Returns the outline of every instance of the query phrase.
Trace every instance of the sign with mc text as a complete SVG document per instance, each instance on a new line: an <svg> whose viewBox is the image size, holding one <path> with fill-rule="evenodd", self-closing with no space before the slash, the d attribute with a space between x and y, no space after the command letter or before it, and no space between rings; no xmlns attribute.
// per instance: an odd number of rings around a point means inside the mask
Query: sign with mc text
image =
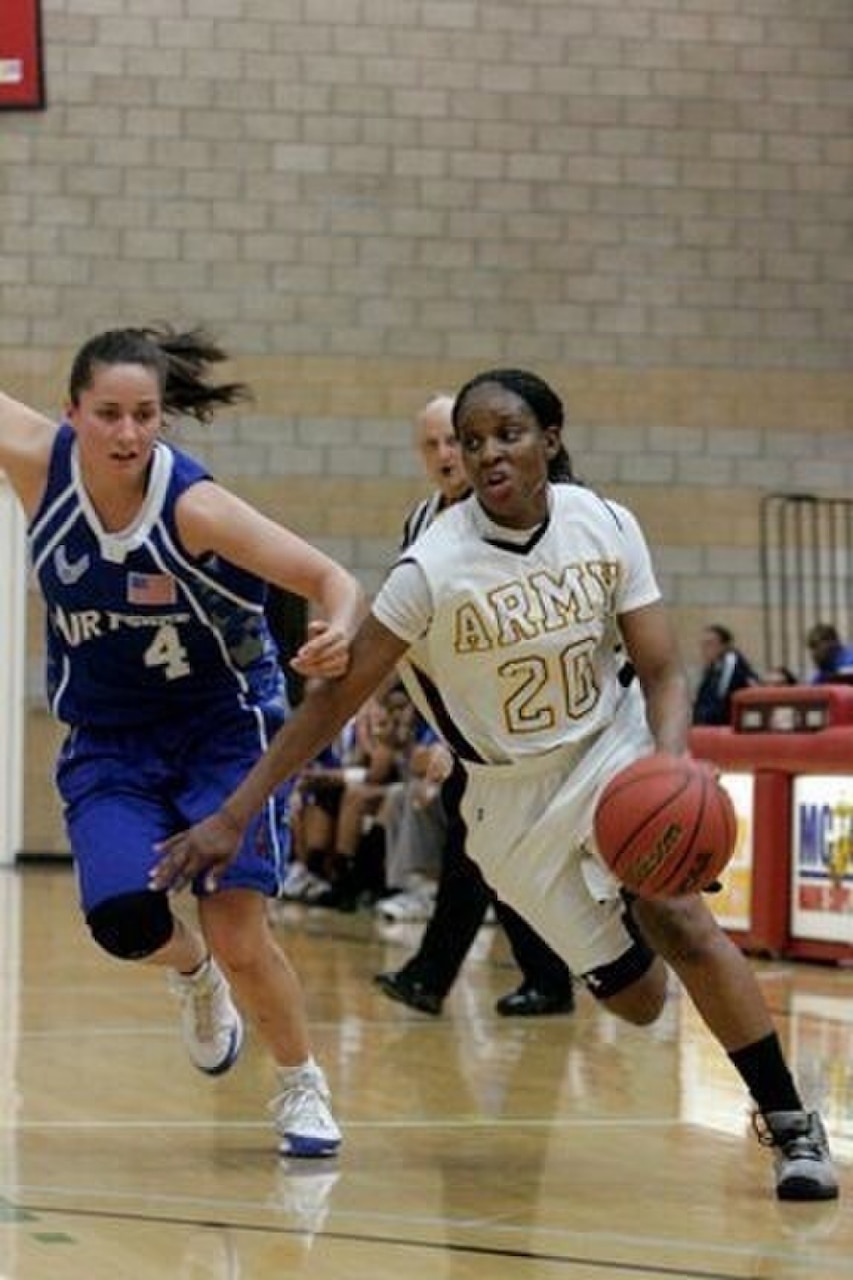
<svg viewBox="0 0 853 1280"><path fill-rule="evenodd" d="M791 932L792 937L850 944L853 958L853 776L831 776L803 775L795 779L793 785Z"/></svg>

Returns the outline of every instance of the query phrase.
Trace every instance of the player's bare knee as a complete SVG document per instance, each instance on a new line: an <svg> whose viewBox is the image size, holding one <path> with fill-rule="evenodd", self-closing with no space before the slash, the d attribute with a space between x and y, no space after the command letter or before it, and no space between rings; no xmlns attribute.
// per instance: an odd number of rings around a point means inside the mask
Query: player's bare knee
<svg viewBox="0 0 853 1280"><path fill-rule="evenodd" d="M224 968L229 975L253 972L262 958L260 942L254 935L250 938L222 929L216 931L215 936L207 935L208 943L219 964Z"/></svg>
<svg viewBox="0 0 853 1280"><path fill-rule="evenodd" d="M127 960L139 960L147 958L163 948L171 940L174 930L174 919L170 910L166 893L146 890L117 896L103 901L89 911L86 918L91 935L101 948L114 957Z"/></svg>
<svg viewBox="0 0 853 1280"><path fill-rule="evenodd" d="M719 944L722 936L718 924L699 895L681 898L665 900L635 900L632 910L634 919L649 943L666 961L675 967L684 964L702 964Z"/></svg>
<svg viewBox="0 0 853 1280"><path fill-rule="evenodd" d="M261 895L240 890L224 890L200 899L199 908L202 931L208 946L219 962L230 974L251 973L268 961L270 951L275 946L267 914L265 901Z"/></svg>
<svg viewBox="0 0 853 1280"><path fill-rule="evenodd" d="M636 1026L647 1026L657 1021L665 1007L667 986L665 969L662 963L658 962L639 980L631 986L601 1002L613 1015Z"/></svg>

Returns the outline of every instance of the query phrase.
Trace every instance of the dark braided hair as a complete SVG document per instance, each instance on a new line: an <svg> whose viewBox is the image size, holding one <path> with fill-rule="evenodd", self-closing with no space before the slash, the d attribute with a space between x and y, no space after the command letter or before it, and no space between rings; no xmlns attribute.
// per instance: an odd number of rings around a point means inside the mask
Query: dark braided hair
<svg viewBox="0 0 853 1280"><path fill-rule="evenodd" d="M218 407L229 405L252 398L248 387L241 382L215 383L208 380L210 367L228 359L228 355L202 327L181 333L168 326L109 329L87 341L74 358L69 377L68 394L73 404L78 403L80 394L91 386L96 367L123 364L138 365L155 372L160 390L163 416L188 415L202 422L210 421Z"/></svg>
<svg viewBox="0 0 853 1280"><path fill-rule="evenodd" d="M527 406L542 429L555 425L560 432L566 420L562 401L547 383L537 375L528 371L512 368L501 368L481 372L464 384L455 399L452 414L454 429L458 431L458 424L462 406L466 396L476 388L487 383L494 383L519 397ZM548 463L548 478L553 483L580 483L575 475L570 455L561 441L557 451Z"/></svg>

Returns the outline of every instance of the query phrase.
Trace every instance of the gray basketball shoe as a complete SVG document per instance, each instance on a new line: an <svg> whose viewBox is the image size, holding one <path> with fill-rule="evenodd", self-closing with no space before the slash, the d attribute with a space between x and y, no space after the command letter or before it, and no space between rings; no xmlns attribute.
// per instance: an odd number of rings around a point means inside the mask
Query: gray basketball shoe
<svg viewBox="0 0 853 1280"><path fill-rule="evenodd" d="M758 1112L753 1121L760 1143L774 1149L774 1156L777 1198L788 1201L811 1201L836 1199L839 1193L838 1181L823 1123L817 1112L795 1111L782 1111L763 1114Z"/></svg>

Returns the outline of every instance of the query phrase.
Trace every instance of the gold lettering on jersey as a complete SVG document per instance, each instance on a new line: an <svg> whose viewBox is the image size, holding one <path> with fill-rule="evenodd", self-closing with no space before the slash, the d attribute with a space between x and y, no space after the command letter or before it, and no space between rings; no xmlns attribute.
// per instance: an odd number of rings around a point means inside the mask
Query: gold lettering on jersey
<svg viewBox="0 0 853 1280"><path fill-rule="evenodd" d="M558 654L528 655L523 658L506 660L497 670L504 687L503 704L504 723L508 732L515 735L528 734L550 729L564 719L579 720L594 709L600 697L600 690L594 663L596 641L594 637L586 637L570 644Z"/></svg>
<svg viewBox="0 0 853 1280"><path fill-rule="evenodd" d="M618 565L614 562L593 561L567 565L560 578L547 570L531 574L530 584L541 606L544 631L559 630L568 623L588 622L601 615L602 603L607 614L615 609L615 591L618 580Z"/></svg>
<svg viewBox="0 0 853 1280"><path fill-rule="evenodd" d="M615 612L616 591L620 580L620 567L619 562L600 560L586 562L585 568L588 573L596 582L601 591L608 613Z"/></svg>
<svg viewBox="0 0 853 1280"><path fill-rule="evenodd" d="M498 669L499 676L510 685L510 691L505 698L503 708L505 727L511 734L525 734L551 729L556 721L556 713L548 698L549 666L546 657L532 656L526 658L506 661Z"/></svg>
<svg viewBox="0 0 853 1280"><path fill-rule="evenodd" d="M570 718L576 720L580 719L594 708L600 697L600 689L595 666L596 641L594 637L586 637L568 645L561 655L561 665L566 711Z"/></svg>
<svg viewBox="0 0 853 1280"><path fill-rule="evenodd" d="M584 622L592 620L595 615L595 603L587 585L584 565L569 565L559 579L546 570L532 575L530 582L540 601L543 615L543 626L546 631L561 629L568 622Z"/></svg>
<svg viewBox="0 0 853 1280"><path fill-rule="evenodd" d="M459 653L488 651L492 646L487 622L473 602L466 602L456 611L454 631L454 649Z"/></svg>
<svg viewBox="0 0 853 1280"><path fill-rule="evenodd" d="M487 651L496 646L505 647L574 625L589 623L615 614L620 569L617 561L592 560L568 564L560 574L544 569L532 573L527 579L508 582L489 591L486 596L490 610L466 600L455 612L454 633L455 650L459 653Z"/></svg>
<svg viewBox="0 0 853 1280"><path fill-rule="evenodd" d="M497 625L497 637L499 645L506 646L525 639L532 639L540 633L541 627L537 617L536 600L528 588L530 584L522 582L513 582L489 592L488 598L494 612L495 621Z"/></svg>

